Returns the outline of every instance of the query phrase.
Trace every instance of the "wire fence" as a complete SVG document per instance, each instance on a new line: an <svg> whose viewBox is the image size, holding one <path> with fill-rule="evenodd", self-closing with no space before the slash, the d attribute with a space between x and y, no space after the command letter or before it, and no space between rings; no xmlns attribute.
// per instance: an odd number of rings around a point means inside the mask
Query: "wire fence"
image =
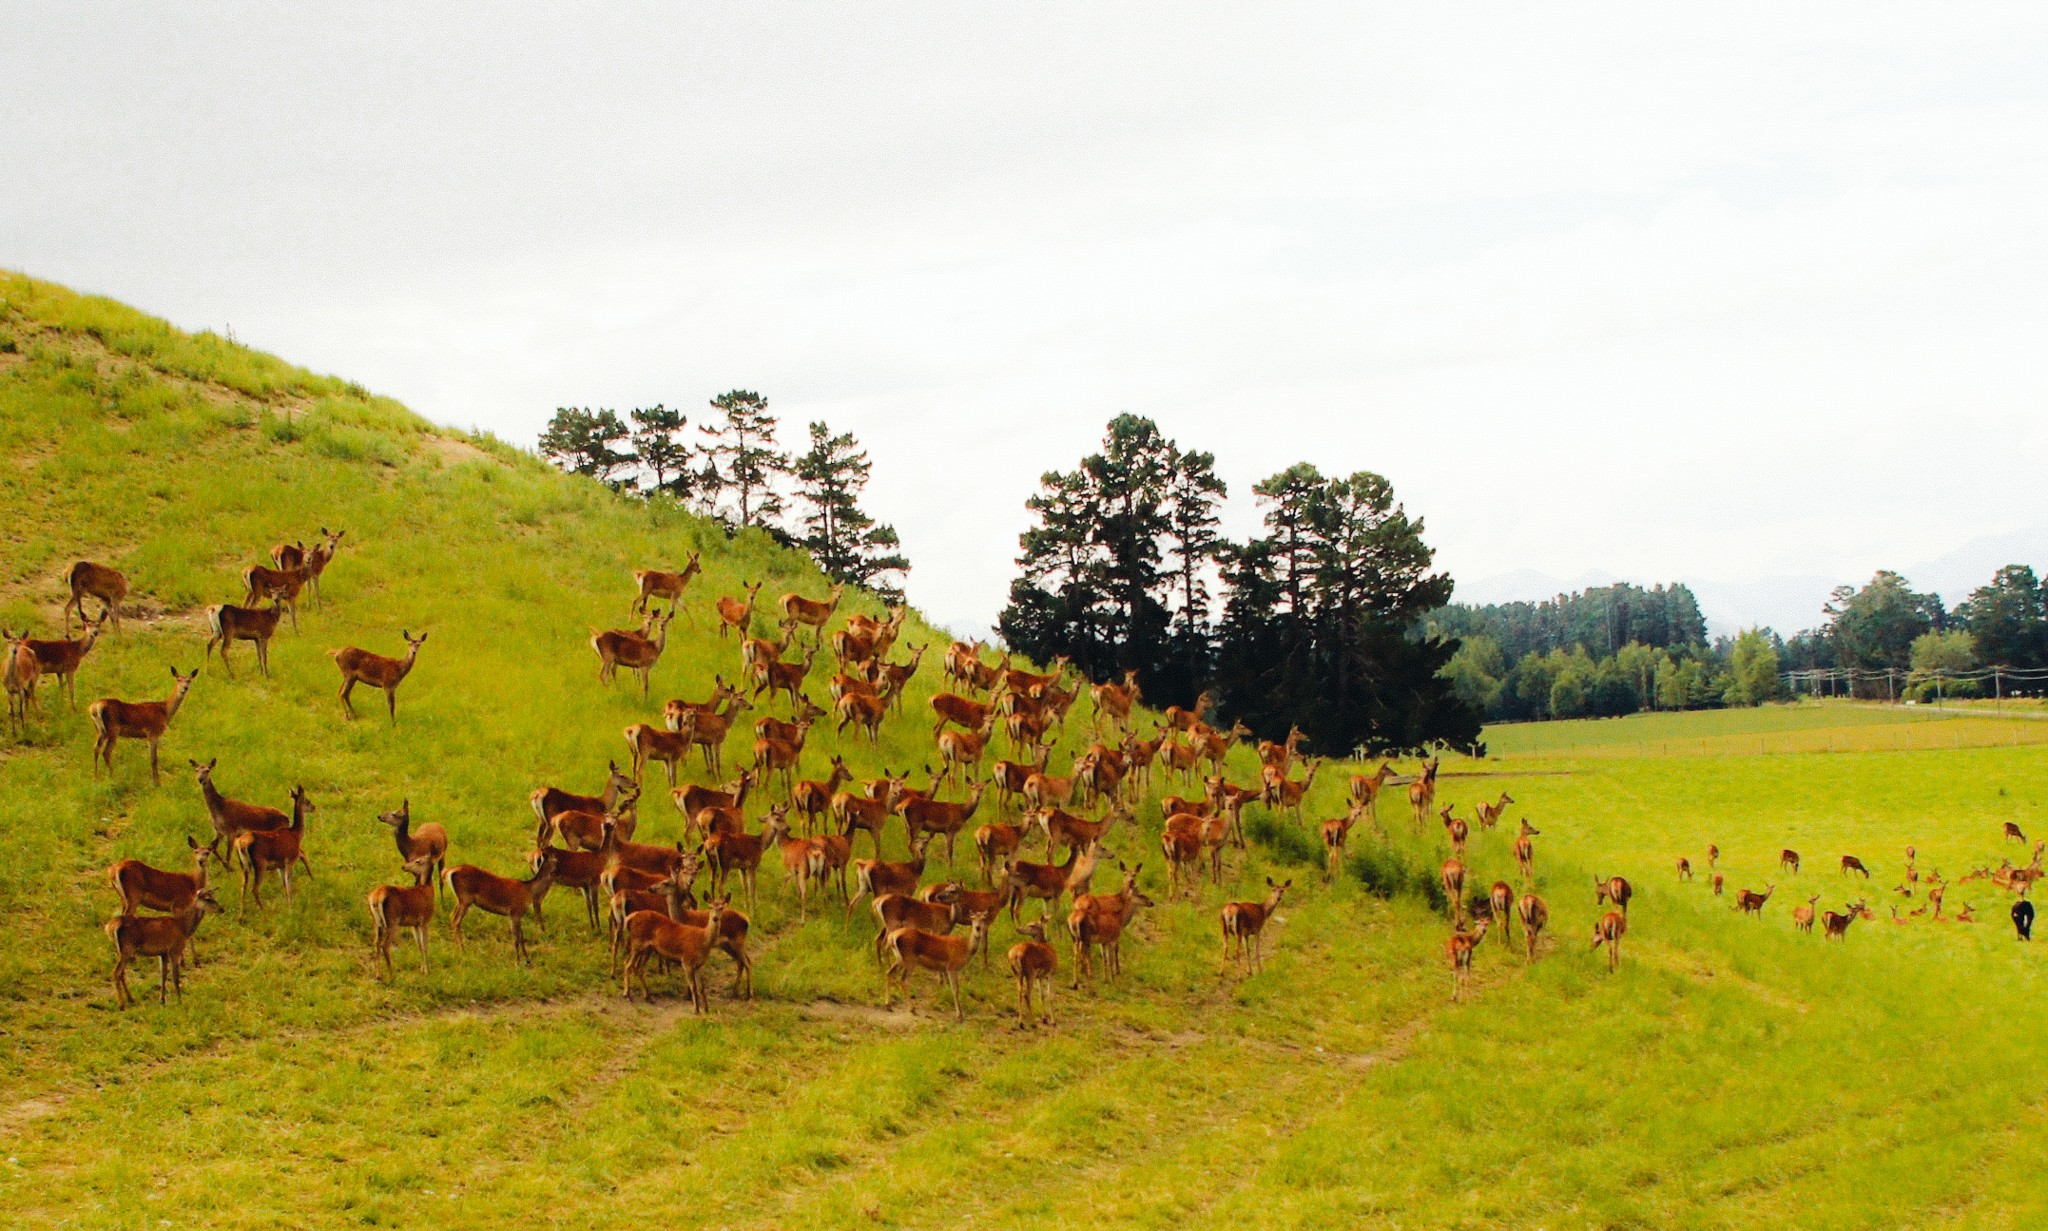
<svg viewBox="0 0 2048 1231"><path fill-rule="evenodd" d="M1933 685L1938 700L1952 695L1973 696L1988 695L1997 702L2011 696L2040 695L2048 691L2048 668L2018 668L1996 665L1961 671L1922 669L1817 668L1780 673L1780 678L1790 692L1817 697L1849 696L1895 700L1906 692Z"/></svg>

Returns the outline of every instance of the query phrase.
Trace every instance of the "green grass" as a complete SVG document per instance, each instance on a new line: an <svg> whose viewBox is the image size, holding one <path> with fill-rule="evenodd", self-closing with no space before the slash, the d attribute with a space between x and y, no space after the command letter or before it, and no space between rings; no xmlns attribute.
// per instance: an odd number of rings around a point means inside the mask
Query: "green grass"
<svg viewBox="0 0 2048 1231"><path fill-rule="evenodd" d="M1525 757L1580 756L1646 757L1975 748L2048 743L2048 724L2028 715L2039 709L2014 702L2010 710L1995 710L1989 705L1960 709L1839 701L1813 700L1743 709L1642 713L1614 719L1497 724L1485 731L1489 756L1503 760Z"/></svg>
<svg viewBox="0 0 2048 1231"><path fill-rule="evenodd" d="M525 794L541 781L594 789L626 726L737 666L705 607L746 580L822 593L809 564L752 535L735 541L676 511L619 501L487 439L437 431L357 389L54 287L0 276L0 381L0 623L55 627L62 571L81 554L118 563L136 583L138 619L87 660L80 697L159 695L169 667L199 662L199 605L234 596L240 566L324 523L350 531L327 580L329 603L273 645L274 680L206 668L167 740L161 789L126 744L111 782L88 773L86 722L48 692L29 743L0 750L0 917L0 1206L24 1226L640 1224L738 1226L2024 1227L2042 1225L2040 1049L2029 1027L2047 958L2012 941L2003 895L1980 883L1950 891L1987 917L1981 925L1856 923L1844 945L1792 933L1789 906L1818 888L1824 907L1864 893L1886 914L1905 842L1951 876L2011 854L2001 824L2047 829L2048 751L2033 745L1952 748L1937 737L1993 720L1898 721L1899 712L1836 705L1645 718L1655 736L1612 722L1490 730L1499 761L1446 760L1441 798L1460 807L1510 791L1507 827L1473 837L1475 881L1514 877L1507 835L1524 814L1538 827L1538 886L1553 906L1552 938L1535 967L1489 937L1470 998L1454 1007L1429 885L1448 847L1388 790L1385 842L1358 830L1347 876L1324 888L1314 839L1253 808L1254 845L1198 903L1165 903L1153 807L1113 841L1163 904L1139 919L1119 987L1060 993L1058 1029L1019 1029L1006 975L972 970L965 1026L922 978L911 1010L883 1014L866 921L799 920L778 869L762 872L756 1002L727 996L728 965L713 959L713 1014L694 1020L668 980L654 1006L624 1004L570 902L555 898L530 971L514 968L501 921L474 919L466 954L436 932L433 973L372 977L362 894L397 874L378 811L410 797L416 818L448 826L458 859L511 870L531 843ZM169 865L206 821L185 759L217 757L228 793L275 803L302 782L319 806L307 843L316 874L295 903L209 920L183 1002L116 1012L107 983L105 866L130 855ZM701 546L706 564L657 674L654 700L596 684L588 629L625 623L630 568L672 562ZM392 729L368 700L344 722L325 648L352 643L395 652L401 627L431 632ZM1256 979L1220 974L1215 909L1274 876L1295 878ZM932 660L879 751L814 735L807 773L843 746L863 774L928 761ZM1592 873L1629 875L1640 887L1620 972L1587 950ZM1763 920L1743 919L1671 867L1681 853L1703 872L1711 841L1733 886L1780 885ZM1933 733L1918 744L1848 752L1858 731ZM1337 812L1345 774L1323 773L1309 816ZM657 838L678 826L656 788L642 823ZM1879 880L1846 886L1832 861L1860 854ZM1774 871L1785 845L1808 859L1796 884Z"/></svg>

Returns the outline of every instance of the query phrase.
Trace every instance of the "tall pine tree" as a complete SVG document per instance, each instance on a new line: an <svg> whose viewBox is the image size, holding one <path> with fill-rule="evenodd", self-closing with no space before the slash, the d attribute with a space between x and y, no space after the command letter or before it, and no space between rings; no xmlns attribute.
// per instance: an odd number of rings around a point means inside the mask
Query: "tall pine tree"
<svg viewBox="0 0 2048 1231"><path fill-rule="evenodd" d="M690 469L695 450L681 439L688 418L680 411L658 404L648 408L636 408L630 412L634 458L649 480L644 489L650 494L664 493L680 501L688 501L695 487L695 476Z"/></svg>
<svg viewBox="0 0 2048 1231"><path fill-rule="evenodd" d="M826 574L834 580L868 588L891 604L903 601L901 587L879 581L883 575L908 573L911 564L899 551L900 539L892 526L878 523L859 506L859 498L869 481L871 462L851 433L833 434L823 421L810 423L810 449L796 460L793 469L798 495L805 508L800 519L804 532L802 542Z"/></svg>
<svg viewBox="0 0 2048 1231"><path fill-rule="evenodd" d="M702 448L709 462L698 482L733 494L732 523L741 528L774 526L784 511L783 498L774 481L789 471L789 456L776 447L777 419L768 410L768 399L752 391L732 390L711 400L716 419L699 427L708 442Z"/></svg>
<svg viewBox="0 0 2048 1231"><path fill-rule="evenodd" d="M558 408L540 439L539 448L544 457L571 473L590 476L616 490L631 488L635 483L627 472L636 459L628 447L631 432L613 409Z"/></svg>

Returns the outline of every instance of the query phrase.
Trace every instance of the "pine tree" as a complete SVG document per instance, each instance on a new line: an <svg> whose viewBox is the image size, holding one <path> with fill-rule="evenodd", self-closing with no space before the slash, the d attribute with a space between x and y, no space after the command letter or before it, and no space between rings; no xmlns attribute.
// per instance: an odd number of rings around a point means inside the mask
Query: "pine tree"
<svg viewBox="0 0 2048 1231"><path fill-rule="evenodd" d="M696 450L680 438L687 425L687 417L680 411L658 404L650 408L636 408L629 413L633 426L631 437L635 461L650 475L649 494L661 492L686 501L694 489L696 476L689 467Z"/></svg>
<svg viewBox="0 0 2048 1231"><path fill-rule="evenodd" d="M784 511L783 497L775 486L775 477L789 473L789 456L774 446L778 421L768 410L768 400L756 392L735 389L712 399L710 404L719 417L715 423L699 426L708 442L702 449L709 463L697 479L714 491L727 490L735 493L737 527L772 527Z"/></svg>
<svg viewBox="0 0 2048 1231"><path fill-rule="evenodd" d="M622 447L629 442L630 432L614 410L564 407L557 409L539 443L542 454L561 468L572 473L590 476L616 490L634 487L634 479L619 475L635 461L633 453Z"/></svg>
<svg viewBox="0 0 2048 1231"><path fill-rule="evenodd" d="M851 433L833 434L823 421L810 423L810 449L795 461L793 473L805 509L800 521L805 532L802 542L826 574L834 580L868 588L890 603L903 601L901 588L876 582L881 575L907 573L911 565L898 550L901 541L892 526L878 523L859 506L859 498L869 481L871 462Z"/></svg>

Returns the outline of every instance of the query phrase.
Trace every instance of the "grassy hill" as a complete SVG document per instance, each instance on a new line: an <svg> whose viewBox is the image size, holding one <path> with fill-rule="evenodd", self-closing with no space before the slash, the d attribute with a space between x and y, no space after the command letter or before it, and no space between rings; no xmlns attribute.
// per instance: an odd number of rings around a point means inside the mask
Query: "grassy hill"
<svg viewBox="0 0 2048 1231"><path fill-rule="evenodd" d="M359 388L42 283L0 274L0 623L54 629L69 562L90 556L129 572L138 618L86 660L80 696L160 697L170 669L200 663L203 605L237 596L242 566L324 524L349 531L318 608L272 647L273 679L207 665L165 742L162 787L124 744L112 780L89 773L87 722L47 690L29 742L0 749L0 1037L0 1205L24 1226L648 1224L691 1226L2040 1226L2039 954L2013 942L2001 894L1980 883L1951 891L1983 924L1856 924L1844 945L1791 931L1792 901L1866 896L1885 915L1905 843L1951 876L2001 857L2000 824L2047 829L2048 759L2038 746L1755 753L1721 716L1673 716L1659 739L1709 741L1682 759L1633 736L1578 753L1610 724L1547 724L1543 754L1447 764L1440 797L1462 811L1504 789L1538 828L1538 886L1553 907L1552 936L1534 967L1491 937L1480 947L1474 996L1451 1004L1441 919L1417 893L1370 890L1436 866L1448 850L1390 804L1385 843L1359 833L1351 872L1325 888L1315 839L1253 808L1254 848L1231 862L1228 897L1251 897L1269 874L1295 879L1257 978L1221 972L1213 886L1195 903L1165 901L1154 804L1113 841L1162 906L1141 916L1116 987L1061 993L1058 1029L1019 1029L1007 975L973 969L966 1024L920 979L912 1011L882 1012L868 920L799 919L779 870L763 869L755 1001L733 1001L715 958L713 1014L696 1020L675 993L627 1006L572 904L556 898L531 970L514 967L502 920L473 918L467 953L436 933L433 972L373 976L363 893L398 876L382 811L402 800L452 833L455 859L512 871L532 844L526 793L542 782L595 790L626 726L738 665L706 608L747 581L822 595L825 585L803 558L671 511L616 499L495 441L437 429ZM299 899L208 920L182 1004L113 1009L104 868L126 855L182 868L184 835L208 832L187 758L215 758L227 793L279 805L297 783L317 802ZM673 565L698 548L705 559L647 700L597 683L588 631L627 623L631 568ZM343 720L327 649L351 643L395 654L401 628L430 633L393 727L361 696L362 720ZM805 772L842 750L862 775L929 761L933 658L878 749L814 736ZM1593 871L1638 882L1622 970L1587 950ZM1732 887L1780 883L1764 919L1742 919L1670 865L1713 841ZM1505 832L1474 835L1475 877L1514 879ZM1869 710L1795 710L1798 734L1863 729ZM1338 813L1347 766L1319 778L1310 816ZM1832 858L1853 850L1878 870L1872 885L1843 885ZM680 828L657 788L641 824L657 841ZM1797 885L1773 869L1783 845L1808 856ZM938 636L914 619L907 644Z"/></svg>

